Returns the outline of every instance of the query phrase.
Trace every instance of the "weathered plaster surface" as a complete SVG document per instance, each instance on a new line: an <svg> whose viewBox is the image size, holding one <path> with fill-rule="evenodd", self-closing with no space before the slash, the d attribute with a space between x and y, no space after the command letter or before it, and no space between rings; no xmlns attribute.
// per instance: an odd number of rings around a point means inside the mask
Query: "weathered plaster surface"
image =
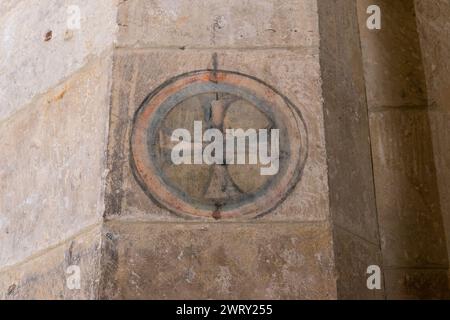
<svg viewBox="0 0 450 320"><path fill-rule="evenodd" d="M59 84L87 63L91 57L100 57L106 49L112 47L116 28L116 9L115 0L98 0L94 1L86 0L23 0L3 3L0 12L0 122L4 120L29 103L36 95L43 94L54 86ZM81 21L81 30L68 30L67 19L72 16L68 11L69 5L76 5L80 7ZM45 41L46 34L51 31L52 35L51 40Z"/></svg>
<svg viewBox="0 0 450 320"><path fill-rule="evenodd" d="M161 223L136 223L110 222L105 225L102 263L103 269L100 297L111 299L293 299L331 299L336 298L335 280L331 233L326 223L313 223L309 224L295 223L231 223L209 224Z"/></svg>
<svg viewBox="0 0 450 320"><path fill-rule="evenodd" d="M101 225L96 225L86 230L81 234L75 235L61 243L42 252L40 252L19 264L6 268L0 269L0 300L6 300L28 299L35 300L62 299L96 299L98 296L98 291L100 279L101 235ZM80 289L71 290L68 285L70 282L70 276L74 274L70 267L75 266L80 267Z"/></svg>
<svg viewBox="0 0 450 320"><path fill-rule="evenodd" d="M2 248L0 252L0 266L14 264L31 255L71 236L84 228L100 221L103 213L103 191L105 163L106 134L109 114L109 87L111 67L111 58L108 54L91 62L65 82L37 98L28 106L0 126L1 141L0 146L0 192L1 196L0 207L0 241Z"/></svg>
<svg viewBox="0 0 450 320"><path fill-rule="evenodd" d="M119 22L118 45L122 47L134 48L157 47L194 47L198 48L249 47L317 47L319 42L317 16L317 0L277 0L249 1L233 0L229 1L211 0L190 1L164 0L147 1L143 0L131 0L122 3L119 8L118 24Z"/></svg>

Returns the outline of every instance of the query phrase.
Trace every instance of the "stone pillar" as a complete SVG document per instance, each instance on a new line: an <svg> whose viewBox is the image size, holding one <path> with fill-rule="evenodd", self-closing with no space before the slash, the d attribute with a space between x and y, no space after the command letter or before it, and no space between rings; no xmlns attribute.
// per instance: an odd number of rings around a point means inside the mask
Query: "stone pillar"
<svg viewBox="0 0 450 320"><path fill-rule="evenodd" d="M427 95L415 15L414 2L410 0L384 1L361 0L357 2L360 22L361 39L369 114L375 184L387 298L391 299L406 298L441 298L447 295L448 289L446 273L448 266L438 187L434 157L441 157L433 150L432 127L427 113L431 111L427 101ZM366 11L369 5L378 5L382 13L382 30L369 30L366 26L366 21L369 16ZM446 60L432 59L433 62ZM422 1L427 4L433 1Z"/></svg>
<svg viewBox="0 0 450 320"><path fill-rule="evenodd" d="M108 170L102 270L101 298L208 299L290 299L337 299L331 224L319 53L319 25L317 0L263 1L152 1L134 0L123 2L119 7L119 36L114 58L111 121L108 152ZM279 175L262 179L258 167L192 165L176 168L167 159L168 140L174 128L192 128L194 119L216 128L280 128L282 154ZM277 179L281 181L289 175L289 185L278 184ZM292 115L281 120L286 111Z"/></svg>
<svg viewBox="0 0 450 320"><path fill-rule="evenodd" d="M349 0L338 1L319 1L320 33L321 38L320 55L323 85L322 90L325 114L325 127L328 165L330 211L333 228L335 262L337 271L337 291L339 299L384 299L384 286L381 282L381 290L367 290L368 266L382 266L374 188L365 85L357 15L357 1Z"/></svg>
<svg viewBox="0 0 450 320"><path fill-rule="evenodd" d="M385 289L371 291L366 287L367 268L374 264L385 268L387 297L398 297L397 288L406 285L397 279L428 279L439 286L446 258L438 212L434 166L430 159L427 139L427 123L420 113L425 100L422 80L414 68L408 69L414 79L403 87L388 86L378 105L370 60L373 49L361 48L356 0L321 1L311 0L220 1L216 0L40 1L3 1L0 6L1 58L0 99L0 132L2 136L0 160L0 298L173 299L302 299L385 298ZM195 123L220 135L231 129L267 130L271 139L279 132L280 156L274 174L262 175L263 163L238 166L228 163L175 166L170 156L175 144L170 135L179 128L196 138ZM80 6L81 30L68 30L66 25L68 5ZM72 290L66 285L70 266L80 267L81 290ZM420 246L411 248L411 230L419 234ZM194 140L194 152L207 146L207 142ZM411 123L418 127L411 135L405 125ZM423 206L428 204L431 214L425 216ZM277 140L262 145L271 149ZM377 222L376 204L381 212ZM421 223L426 229L414 228Z"/></svg>

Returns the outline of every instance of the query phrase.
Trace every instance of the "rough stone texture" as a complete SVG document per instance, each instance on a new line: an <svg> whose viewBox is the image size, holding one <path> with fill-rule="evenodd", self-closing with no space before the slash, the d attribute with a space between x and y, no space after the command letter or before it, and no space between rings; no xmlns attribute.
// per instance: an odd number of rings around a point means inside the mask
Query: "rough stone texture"
<svg viewBox="0 0 450 320"><path fill-rule="evenodd" d="M427 118L425 87L412 1L320 0L209 1L151 0L2 1L0 5L0 133L2 137L0 163L0 299L47 298L72 299L167 298L297 298L308 299L448 298L446 249L440 212L450 213L449 116L449 27L450 5L448 0L415 0L429 96ZM262 219L225 222L195 221L175 216L153 203L137 184L129 168L129 138L133 114L147 95L164 81L183 72L214 67L214 55L218 68L242 72L262 79L288 97L301 111L308 127L310 150L302 180L284 203ZM365 30L366 6L379 3L383 11L383 31ZM366 289L367 267L374 263L383 267L385 288L379 292ZM65 269L73 263L82 268L82 291L67 290ZM83 28L78 31L67 31L67 6L80 4ZM382 245L378 232L369 136L370 119ZM110 53L118 21L119 33L112 76ZM108 121L110 125L108 147L106 141ZM102 197L106 185L106 204Z"/></svg>
<svg viewBox="0 0 450 320"><path fill-rule="evenodd" d="M377 226L369 138L367 112L365 100L364 81L361 59L354 58L362 55L359 46L358 28L354 3L346 1L339 1L334 7L324 3L320 5L322 42L321 51L321 61L325 116L325 127L327 139L327 151L329 170L330 197L333 219L335 223L372 242L377 242ZM329 18L335 10L336 20ZM355 190L359 191L355 198Z"/></svg>
<svg viewBox="0 0 450 320"><path fill-rule="evenodd" d="M91 56L100 56L104 50L112 46L116 27L115 21L117 8L114 0L99 0L95 1L85 0L23 0L21 1L2 1L0 13L0 74L0 122L5 119L30 102L34 96L41 94L56 85L75 72L88 62ZM79 5L81 15L81 30L68 30L67 20L70 16L67 11L70 5ZM51 40L45 41L46 34L52 30Z"/></svg>
<svg viewBox="0 0 450 320"><path fill-rule="evenodd" d="M450 112L450 79L449 75L450 69L450 2L447 0L416 0L417 19L420 33L420 38L426 72L429 103L432 107L441 111Z"/></svg>
<svg viewBox="0 0 450 320"><path fill-rule="evenodd" d="M439 191L441 208L446 232L448 257L450 257L450 146L450 112L429 111L429 116L432 135L434 157L437 175L437 180Z"/></svg>
<svg viewBox="0 0 450 320"><path fill-rule="evenodd" d="M128 1L120 4L118 20L120 27L114 65L111 120L108 150L108 170L106 197L106 224L104 234L103 274L100 297L117 299L170 298L229 298L236 299L277 298L332 299L337 297L331 229L328 224L329 213L327 171L321 84L320 77L317 4L313 0L283 1L274 0L253 2L231 1L226 3L217 1ZM244 73L256 77L274 87L293 102L300 110L308 127L309 155L302 179L287 199L272 212L257 220L245 218L216 223L211 221L177 216L161 208L144 193L132 174L129 161L129 141L134 113L148 95L160 85L173 77L189 71L214 68ZM248 179L253 179L249 172Z"/></svg>
<svg viewBox="0 0 450 320"><path fill-rule="evenodd" d="M430 123L433 139L433 144L442 212L444 217L447 239L447 248L450 256L450 149L450 56L450 2L447 0L416 0L417 18L427 81L429 103L431 107L429 114Z"/></svg>
<svg viewBox="0 0 450 320"><path fill-rule="evenodd" d="M148 94L165 81L174 76L193 70L212 68L212 57L215 51L207 50L161 50L131 51L119 50L115 57L114 81L112 96L112 113L109 146L109 168L106 215L111 216L119 216L123 218L134 218L150 220L184 220L160 208L144 193L132 174L129 162L129 137L134 113ZM264 220L322 221L328 218L327 174L323 130L323 118L320 99L320 81L318 55L293 50L264 50L251 52L246 50L223 50L217 53L218 69L237 71L254 76L274 86L291 100L301 111L308 128L309 140L309 155L302 179L286 201L268 215L260 218Z"/></svg>
<svg viewBox="0 0 450 320"><path fill-rule="evenodd" d="M104 267L101 285L100 298L115 299L331 299L336 297L331 232L326 223L309 224L289 223L268 224L264 223L239 224L233 223L205 224L153 223L137 223L111 222L106 224L104 232L105 239L102 263Z"/></svg>
<svg viewBox="0 0 450 320"><path fill-rule="evenodd" d="M379 244L373 244L364 239L353 234L335 225L334 232L334 241L335 263L339 270L347 270L347 272L340 272L337 284L338 299L360 299L364 300L385 299L384 279L382 279L382 290L368 290L367 283L368 276L367 271L368 267L373 265L382 266L382 259Z"/></svg>
<svg viewBox="0 0 450 320"><path fill-rule="evenodd" d="M319 1L321 44L320 48L325 116L325 125L329 178L330 209L334 228L334 246L338 276L338 298L371 298L383 296L383 291L370 293L367 289L364 277L369 263L379 262L380 252L372 170L366 101L356 7L356 1ZM344 232L348 233L344 238Z"/></svg>
<svg viewBox="0 0 450 320"><path fill-rule="evenodd" d="M64 240L65 242L41 252L37 252L35 256L31 257L17 265L2 269L0 269L0 299L3 300L31 299L35 300L50 299L94 299L98 297L98 287L100 276L101 226L93 226L82 234L78 235L73 238ZM69 267L75 265L80 267L80 290L71 290L67 285L67 281L71 274L67 273Z"/></svg>
<svg viewBox="0 0 450 320"><path fill-rule="evenodd" d="M131 0L122 2L119 8L119 26L118 45L122 47L208 47L279 47L318 46L317 0L275 0L249 1L233 0L224 2L219 0L184 1L172 0Z"/></svg>
<svg viewBox="0 0 450 320"><path fill-rule="evenodd" d="M429 282L421 282L419 273L402 285L392 276L393 270L402 270L402 275L413 274L418 269L436 268L440 270L447 268L447 258L433 150L431 128L427 115L427 96L423 66L413 0L385 1L365 1L358 1L358 9L369 115L378 213L384 268L390 272L386 277L387 297L432 297L445 294L444 286L438 286L434 289L423 290ZM368 30L366 23L368 16L365 9L372 4L379 5L382 11L382 30ZM399 271L395 271L398 278Z"/></svg>
<svg viewBox="0 0 450 320"><path fill-rule="evenodd" d="M37 97L26 107L0 126L1 143L0 166L0 241L1 245L0 258L0 266L14 264L38 251L62 241L86 227L101 221L104 206L103 195L108 114L111 59L109 54L98 59L94 60L62 84Z"/></svg>
<svg viewBox="0 0 450 320"><path fill-rule="evenodd" d="M446 247L442 221L433 155L430 127L426 111L393 111L371 113L372 142L374 151L374 169L378 203L380 225L385 267L399 266L404 267L440 267L445 268L447 264Z"/></svg>
<svg viewBox="0 0 450 320"><path fill-rule="evenodd" d="M448 288L447 269L394 269L394 270L385 270L387 299L394 300L403 300L407 299L414 300L423 299L421 300L440 299L449 299Z"/></svg>
<svg viewBox="0 0 450 320"><path fill-rule="evenodd" d="M357 0L363 58L365 69L365 76L367 91L368 108L385 107L427 106L426 88L423 67L421 60L420 47L414 11L414 4L412 0ZM369 5L378 5L382 13L382 30L369 30L366 26L366 22L369 16L366 12Z"/></svg>
<svg viewBox="0 0 450 320"><path fill-rule="evenodd" d="M3 2L4 15L0 16L0 26L4 26L2 36L2 73L8 76L0 79L2 109L0 133L7 139L2 140L1 172L2 212L0 223L2 248L0 264L5 266L0 277L4 298L97 298L97 273L103 269L102 296L109 298L124 297L146 297L163 298L174 293L186 298L194 295L252 298L336 298L331 231L327 223L329 217L326 160L321 97L316 0L253 3L206 1L200 3L184 1L98 1L94 3L81 0L82 30L70 32L65 27L67 3L47 0L39 3ZM143 193L130 173L128 158L128 142L131 119L136 109L149 93L167 79L183 72L213 67L212 57L217 54L217 67L247 73L275 86L301 109L311 136L309 158L302 181L283 205L265 221L246 223L198 224L178 218L158 207ZM114 69L110 134L108 195L106 212L109 218L148 221L129 223L125 221L107 222L102 264L97 264L98 239L85 233L78 236L84 245L70 244L68 239L102 222L103 206L105 131L108 121L110 66L109 50L114 36L114 4L121 6L118 21L120 29ZM68 292L64 285L64 270L71 263L79 263L90 279L81 292ZM231 48L217 52L210 49L220 47ZM117 292L109 292L109 285L119 288ZM240 47L266 49L248 51ZM183 49L203 46L203 50ZM292 220L304 222L292 224Z"/></svg>

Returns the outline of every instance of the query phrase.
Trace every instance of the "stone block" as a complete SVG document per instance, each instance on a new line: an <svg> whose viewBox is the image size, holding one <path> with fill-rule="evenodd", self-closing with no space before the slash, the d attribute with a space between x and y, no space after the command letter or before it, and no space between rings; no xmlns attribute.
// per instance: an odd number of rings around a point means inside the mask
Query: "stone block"
<svg viewBox="0 0 450 320"><path fill-rule="evenodd" d="M336 295L331 233L326 223L281 223L269 224L263 223L241 224L232 223L210 224L144 223L108 222L104 228L103 263L100 298L105 299L294 299L335 299Z"/></svg>
<svg viewBox="0 0 450 320"><path fill-rule="evenodd" d="M364 69L367 91L367 100L369 108L379 107L426 106L427 100L425 79L415 16L414 4L413 0L398 0L394 1L384 0L363 0L357 1ZM381 8L382 30L368 30L366 22L370 15L366 12L369 5L377 5Z"/></svg>
<svg viewBox="0 0 450 320"><path fill-rule="evenodd" d="M434 161L436 166L437 178L437 182L439 191L441 210L443 217L447 238L447 249L450 258L450 147L450 113L436 110L428 112L428 115L430 122L433 140Z"/></svg>
<svg viewBox="0 0 450 320"><path fill-rule="evenodd" d="M14 7L11 2L2 3L9 11L0 11L0 67L1 72L0 83L0 121L6 119L31 101L33 97L43 93L62 82L88 62L90 58L102 56L104 51L108 49L112 51L113 42L115 34L117 9L115 1L105 0L94 1L86 0L28 0L15 2ZM69 30L67 21L74 15L68 10L70 5L77 5L80 10L80 29Z"/></svg>
<svg viewBox="0 0 450 320"><path fill-rule="evenodd" d="M189 71L212 68L216 51L206 50L197 51L189 50L148 50L137 52L119 51L115 56L114 82L112 96L112 112L109 147L109 173L107 191L107 216L156 220L180 220L180 218L159 207L144 193L134 177L130 166L129 155L130 136L134 114L147 95L164 82L173 77ZM323 134L323 116L321 106L319 66L317 55L285 50L250 51L244 50L219 51L216 56L218 69L236 71L256 77L274 86L283 94L301 111L308 130L309 153L301 180L286 200L272 212L260 219L269 220L322 221L328 218L328 207L326 158Z"/></svg>
<svg viewBox="0 0 450 320"><path fill-rule="evenodd" d="M443 226L434 159L430 125L426 110L421 110L405 112L392 110L383 112L375 112L370 115L373 148L374 152L374 169L378 209L384 261L386 267L438 267L445 268L447 264L446 243Z"/></svg>
<svg viewBox="0 0 450 320"><path fill-rule="evenodd" d="M111 69L111 56L104 56L87 65L65 82L37 98L28 106L0 126L0 209L0 241L2 248L0 255L0 266L10 265L16 263L40 250L60 242L88 226L97 223L101 220L104 208L103 192L104 187L106 139L109 114L109 85Z"/></svg>
<svg viewBox="0 0 450 320"><path fill-rule="evenodd" d="M338 299L353 299L364 300L383 299L385 298L383 273L381 275L381 290L377 289L370 290L367 286L367 280L370 275L367 272L369 266L379 266L383 272L383 264L379 245L371 243L366 240L347 231L335 225L333 232L334 232L334 250L335 262L338 275L337 284Z"/></svg>
<svg viewBox="0 0 450 320"><path fill-rule="evenodd" d="M199 47L203 48L246 47L319 47L318 29L317 5L315 0L270 0L246 2L235 0L225 2L216 0L187 1L159 0L154 1L136 0L122 2L119 7L118 22L119 26L118 45L122 47L142 48L147 47Z"/></svg>
<svg viewBox="0 0 450 320"><path fill-rule="evenodd" d="M330 210L333 223L372 243L378 243L377 218L374 193L372 165L365 87L356 8L356 1L339 0L334 2L324 1L319 1L320 28L321 39L320 58L322 82L322 92L324 103L324 115L330 203Z"/></svg>
<svg viewBox="0 0 450 320"><path fill-rule="evenodd" d="M394 269L385 271L386 277L386 284L387 298L390 300L417 300L448 299L450 298L448 286L448 270L446 269Z"/></svg>
<svg viewBox="0 0 450 320"><path fill-rule="evenodd" d="M450 112L450 90L447 89L450 87L450 77L448 76L450 72L450 22L448 17L450 16L450 2L442 0L416 0L417 18L420 39L424 60L425 69L427 77L427 85L429 102L432 107L442 111Z"/></svg>

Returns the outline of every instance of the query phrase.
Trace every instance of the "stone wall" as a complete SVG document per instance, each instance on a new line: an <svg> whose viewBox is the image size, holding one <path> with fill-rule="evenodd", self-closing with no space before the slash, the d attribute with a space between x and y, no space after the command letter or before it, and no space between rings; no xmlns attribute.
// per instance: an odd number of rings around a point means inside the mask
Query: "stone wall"
<svg viewBox="0 0 450 320"><path fill-rule="evenodd" d="M367 268L372 265L382 266L372 169L364 76L360 44L356 5L356 1L319 1L319 8L321 44L320 49L324 105L329 184L330 209L333 226L335 259L338 276L337 285L338 299L379 299L384 297L384 287L380 290L369 291L366 284L367 276Z"/></svg>
<svg viewBox="0 0 450 320"><path fill-rule="evenodd" d="M429 120L428 115L430 108L427 101L427 93L416 22L414 4L412 0L378 1L360 0L358 4L358 9L369 115L377 205L387 297L389 299L404 298L441 298L448 295L446 274L448 266L440 200L433 146L432 124ZM377 4L382 12L382 30L369 30L365 24L369 16L366 12L368 5Z"/></svg>
<svg viewBox="0 0 450 320"><path fill-rule="evenodd" d="M421 46L423 55L423 60L425 68L429 107L428 114L433 142L434 160L437 172L437 182L439 189L441 210L444 218L447 240L447 248L450 257L450 144L449 138L450 134L450 30L450 2L443 0L437 1L431 0L429 1L415 1Z"/></svg>
<svg viewBox="0 0 450 320"><path fill-rule="evenodd" d="M156 1L130 0L119 5L119 34L114 59L111 126L110 130L106 212L107 221L104 228L104 264L101 298L266 298L312 298L325 299L336 298L334 263L329 213L326 154L320 78L318 8L315 0L266 1L256 2L228 1ZM309 153L301 181L283 203L270 213L257 219L242 217L224 221L175 215L160 206L147 195L135 179L130 162L130 136L135 112L147 96L164 82L183 73L203 69L214 69L238 72L258 78L281 92L299 108L308 127ZM245 179L255 179L249 173ZM195 186L197 179L189 179Z"/></svg>
<svg viewBox="0 0 450 320"><path fill-rule="evenodd" d="M3 0L0 5L0 136L0 299L132 299L346 299L447 298L448 245L450 218L448 128L450 5L447 0L409 0L286 0L245 1L129 0L63 0ZM218 87L220 72L241 76L237 86L251 80L260 84L267 99L281 99L305 127L300 136L285 141L298 141L306 160L294 173L300 179L287 190L263 190L283 200L261 214L234 216L225 220L219 209L210 216L200 217L176 212L147 190L137 170L131 143L141 109L164 85L175 83L181 74L205 69L214 88ZM209 178L179 169L172 172L184 186L196 194ZM365 27L368 5L379 4L383 13L382 30L372 32ZM367 267L373 265L383 267L382 290L367 290ZM68 266L79 266L81 273L81 290L70 290L66 283ZM79 6L81 29L69 30L67 23L69 5ZM251 185L258 180L251 168L241 171L239 179ZM240 108L234 113L237 122L255 115ZM188 112L172 119L176 123L195 114ZM156 144L143 147L150 153Z"/></svg>
<svg viewBox="0 0 450 320"><path fill-rule="evenodd" d="M91 1L28 0L24 1L2 1L0 5L0 89L0 133L2 137L0 144L0 244L0 298L91 298L95 297L98 275L100 251L100 233L104 204L105 157L109 111L110 75L112 67L112 49L116 26L116 6L114 0ZM73 264L79 265L85 277L80 292L68 292L65 282L66 268ZM69 5L78 5L81 15L81 28L77 30L68 30Z"/></svg>

